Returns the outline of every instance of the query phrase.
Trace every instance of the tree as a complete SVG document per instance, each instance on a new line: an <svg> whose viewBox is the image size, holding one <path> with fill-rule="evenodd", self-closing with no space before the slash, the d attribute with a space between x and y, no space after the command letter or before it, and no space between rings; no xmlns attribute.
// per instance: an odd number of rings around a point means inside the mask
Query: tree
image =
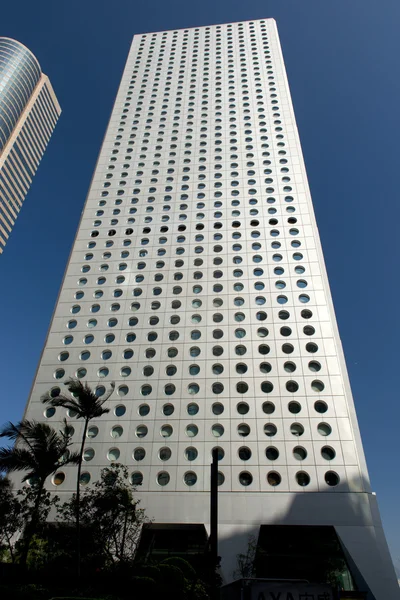
<svg viewBox="0 0 400 600"><path fill-rule="evenodd" d="M71 444L72 429L64 420L64 428L58 432L47 424L27 420L23 420L15 425L10 422L3 426L0 431L0 437L6 437L15 442L14 446L0 448L0 473L7 474L18 471L27 471L21 481L30 481L34 500L31 516L25 526L23 548L20 561L25 568L30 544L36 530L40 515L40 508L46 479L66 464L78 464L79 458L78 453L72 453L67 449Z"/></svg>
<svg viewBox="0 0 400 600"><path fill-rule="evenodd" d="M6 477L0 479L0 555L4 557L4 555L8 556L13 564L15 561L15 553L13 541L14 536L23 528L22 506L13 492L13 487L11 481Z"/></svg>
<svg viewBox="0 0 400 600"><path fill-rule="evenodd" d="M120 566L132 562L134 558L141 533L142 525L149 521L144 510L139 508L139 501L134 498L126 467L117 463L102 470L100 480L94 483L92 487L86 489L81 498L81 524L87 533L87 537L94 540L95 552L99 565ZM77 499L75 495L59 509L59 519L64 523L73 521L76 510Z"/></svg>
<svg viewBox="0 0 400 600"><path fill-rule="evenodd" d="M257 541L254 535L250 535L248 539L247 549L246 553L241 553L237 554L237 569L233 572L233 576L235 579L244 578L251 578L256 576L256 566L255 564L256 554L260 549L258 545Z"/></svg>
<svg viewBox="0 0 400 600"><path fill-rule="evenodd" d="M109 399L115 388L115 383L111 381L111 387L109 391L101 397L98 397L88 384L73 378L69 378L66 383L66 386L71 395L68 396L61 394L53 398L50 391L44 394L41 399L43 403L49 404L54 407L62 407L75 412L76 418L84 420L84 425L78 464L77 482L76 491L76 514L77 546L78 576L80 573L80 517L81 513L80 502L80 481L84 449L89 422L94 418L98 418L109 412L109 409L104 407L105 402Z"/></svg>

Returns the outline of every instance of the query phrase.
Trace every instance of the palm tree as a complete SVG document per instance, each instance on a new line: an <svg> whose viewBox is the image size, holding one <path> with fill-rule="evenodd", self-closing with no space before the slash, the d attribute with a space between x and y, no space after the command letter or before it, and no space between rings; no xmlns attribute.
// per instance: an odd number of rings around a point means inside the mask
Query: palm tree
<svg viewBox="0 0 400 600"><path fill-rule="evenodd" d="M76 492L76 523L77 533L78 565L78 576L80 573L80 480L84 449L89 422L94 418L98 418L110 411L110 409L104 407L105 402L109 399L115 388L115 383L111 382L111 387L109 391L101 397L97 396L87 383L83 383L77 379L71 378L64 383L71 395L68 396L61 394L55 397L51 397L51 392L47 392L41 399L43 403L47 403L54 407L63 407L75 413L76 418L83 418L84 424L81 446L79 456Z"/></svg>
<svg viewBox="0 0 400 600"><path fill-rule="evenodd" d="M36 494L34 505L31 516L30 522L26 524L24 534L24 543L20 563L25 567L29 550L29 546L38 524L40 504L46 479L66 464L78 464L80 454L71 452L67 449L71 443L72 429L64 420L64 428L58 432L47 424L27 420L23 420L15 425L10 422L4 425L0 430L0 437L6 437L15 442L14 446L0 448L0 472L7 474L17 471L27 471L21 482L31 480Z"/></svg>

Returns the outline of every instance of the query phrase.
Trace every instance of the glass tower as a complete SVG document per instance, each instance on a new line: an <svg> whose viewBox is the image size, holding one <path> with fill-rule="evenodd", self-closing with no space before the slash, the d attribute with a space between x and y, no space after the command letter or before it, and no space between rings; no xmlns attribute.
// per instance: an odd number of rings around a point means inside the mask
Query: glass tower
<svg viewBox="0 0 400 600"><path fill-rule="evenodd" d="M271 541L268 553L274 569L258 571L267 577L297 577L288 548L302 543L302 556L308 556L308 541L319 537L314 558L334 539L354 586L370 591L376 599L398 598L398 588L374 496L371 492L358 425L336 322L275 20L262 20L135 35L74 243L25 415L57 425L66 415L63 409L46 408L39 399L49 388L57 395L67 377L73 376L89 382L101 397L112 379L117 387L108 404L111 412L89 426L81 485L86 486L99 477L101 468L116 460L125 464L155 529L177 531L197 524L209 529L209 476L212 448L219 447L219 551L224 579L230 581L238 553L245 551L249 535ZM48 484L62 496L74 491L76 470L67 468ZM68 414L75 431L77 448L83 424ZM279 551L279 539L288 539L288 547Z"/></svg>
<svg viewBox="0 0 400 600"><path fill-rule="evenodd" d="M0 254L2 252L22 205L40 161L59 117L61 110L49 80L41 71L40 65L34 55L22 44L9 38L0 37Z"/></svg>

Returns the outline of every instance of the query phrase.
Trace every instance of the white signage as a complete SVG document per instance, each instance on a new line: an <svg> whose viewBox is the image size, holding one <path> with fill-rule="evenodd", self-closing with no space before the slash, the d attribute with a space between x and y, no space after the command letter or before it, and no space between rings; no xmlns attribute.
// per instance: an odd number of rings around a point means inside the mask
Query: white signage
<svg viewBox="0 0 400 600"><path fill-rule="evenodd" d="M328 586L311 585L299 583L283 583L263 581L253 581L250 585L251 592L249 596L250 600L334 600L333 590Z"/></svg>

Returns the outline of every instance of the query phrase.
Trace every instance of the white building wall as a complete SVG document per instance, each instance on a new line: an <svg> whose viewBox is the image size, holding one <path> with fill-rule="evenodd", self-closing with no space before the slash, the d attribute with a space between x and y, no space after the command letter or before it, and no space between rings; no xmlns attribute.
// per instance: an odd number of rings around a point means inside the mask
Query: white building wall
<svg viewBox="0 0 400 600"><path fill-rule="evenodd" d="M266 20L135 35L95 172L27 409L28 417L47 418L39 396L50 388L62 387L67 376L79 376L96 388L115 380L117 390L109 402L110 413L94 423L99 433L87 441L85 477L94 480L113 457L128 466L148 514L158 522L208 522L209 469L212 447L219 446L225 454L220 461L220 505L221 551L226 579L231 578L234 559L251 531L266 523L335 525L341 537L350 525L367 540L375 524L370 508L371 497L367 471L336 323L275 21ZM394 575L383 534L362 545L356 543L357 535L345 535L349 550L376 598L395 598ZM65 469L62 485L50 484L60 493L74 491L75 469ZM387 560L379 571L368 568L386 551ZM47 422L60 424L66 411L59 409ZM78 445L83 424L71 417ZM196 459L188 461L187 448L195 448ZM146 452L142 460L135 460L137 450ZM122 405L126 412L119 417L115 410ZM165 461L160 459L160 450L171 456Z"/></svg>

